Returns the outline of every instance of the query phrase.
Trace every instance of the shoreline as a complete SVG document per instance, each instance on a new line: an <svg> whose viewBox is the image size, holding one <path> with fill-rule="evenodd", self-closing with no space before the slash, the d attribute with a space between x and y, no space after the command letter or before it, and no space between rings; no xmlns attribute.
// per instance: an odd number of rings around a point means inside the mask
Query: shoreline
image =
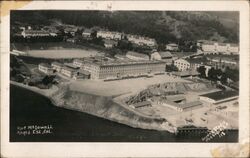
<svg viewBox="0 0 250 158"><path fill-rule="evenodd" d="M51 90L53 89L45 89L43 90L38 88L34 86L34 87L26 85L22 83L19 83L14 81L10 81L10 84L12 84L16 86L18 86L22 88L24 88L31 91L35 93L37 93L43 96L49 98L47 99L51 99L50 95L53 94L52 92L56 91L55 90L54 88L54 91ZM55 88L57 86L52 86ZM59 90L58 87L57 88L57 90ZM50 94L47 94L48 92ZM47 93L46 92L47 90Z"/></svg>
<svg viewBox="0 0 250 158"><path fill-rule="evenodd" d="M13 81L10 81L10 84L26 89L43 96L50 100L51 102L54 106L62 108L71 110L76 111L82 112L94 116L112 121L118 123L129 126L135 128L150 130L162 131L166 131L173 134L176 133L178 133L179 129L187 128L185 127L179 127L171 126L177 130L170 129L170 126L165 126L167 125L161 124L156 125L153 123L149 123L141 122L131 123L131 120L127 119L122 120L115 117L109 117L103 116L95 112L91 112L87 110L80 110L76 108L69 106L63 103L62 105L57 104L57 103L52 96L52 94L54 94L59 91L58 87L56 86L53 87L57 87L57 90L54 89L54 91L50 89L48 90L43 90L36 87L32 87L24 84ZM194 125L194 128L201 129L207 128L209 131L209 128L205 127L198 127ZM227 130L235 130L237 129L229 128L224 129ZM48 91L47 93L45 92ZM48 93L49 91L49 95Z"/></svg>
<svg viewBox="0 0 250 158"><path fill-rule="evenodd" d="M38 94L39 94L45 97L51 101L51 102L54 106L66 109L82 112L94 116L112 121L118 123L129 126L135 128L150 130L163 131L165 131L171 133L175 133L175 131L173 130L168 130L166 127L162 126L157 126L152 123L153 124L147 123L149 124L142 122L136 122L135 124L128 122L130 121L124 120L120 120L114 117L108 117L102 116L96 113L89 112L85 110L86 111L82 111L78 109L74 108L71 107L63 104L64 105L57 105L56 101L54 99L50 94L46 94L46 90L42 90L36 87L32 87L24 84L13 81L10 81L10 84L26 89ZM57 92L56 90L55 92L51 94L53 94Z"/></svg>

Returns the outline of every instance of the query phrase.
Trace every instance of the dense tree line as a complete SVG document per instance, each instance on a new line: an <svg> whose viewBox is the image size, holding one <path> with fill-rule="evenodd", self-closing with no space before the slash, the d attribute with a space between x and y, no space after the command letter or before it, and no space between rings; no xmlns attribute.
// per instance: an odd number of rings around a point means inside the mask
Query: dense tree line
<svg viewBox="0 0 250 158"><path fill-rule="evenodd" d="M230 82L238 82L239 80L239 70L237 69L231 69L228 67L222 70L223 69L218 69L211 67L213 68L209 69L207 76L206 73L206 68L203 66L201 66L197 68L197 70L200 74L199 76L202 78L206 78L214 82L219 81L223 84L228 85L226 84L230 84Z"/></svg>
<svg viewBox="0 0 250 158"><path fill-rule="evenodd" d="M118 31L126 33L137 34L147 36L156 39L158 43L169 43L173 42L178 43L180 39L174 32L173 28L175 28L175 21L180 23L176 29L177 32L180 32L182 39L186 41L194 41L200 39L209 39L216 33L219 35L224 37L229 42L238 42L238 29L237 31L224 27L217 19L213 18L209 18L206 16L196 15L189 12L173 12L175 11L165 12L165 16L170 16L174 22L164 23L157 23L161 19L166 17L162 15L162 12L149 12L145 11L129 12L122 11L116 12L94 11L27 11L16 11L11 13L11 24L13 24L17 21L20 21L24 23L35 24L42 24L44 25L50 23L52 19L60 19L63 23L75 25L88 27L88 28L92 27L97 26L108 29L112 31Z"/></svg>

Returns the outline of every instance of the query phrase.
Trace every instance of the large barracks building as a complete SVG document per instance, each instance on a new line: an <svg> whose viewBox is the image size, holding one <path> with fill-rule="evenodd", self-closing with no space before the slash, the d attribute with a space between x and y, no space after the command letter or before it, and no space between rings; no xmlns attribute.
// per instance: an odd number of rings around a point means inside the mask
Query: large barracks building
<svg viewBox="0 0 250 158"><path fill-rule="evenodd" d="M73 63L82 69L91 73L90 79L109 79L116 78L129 77L133 76L134 77L144 75L150 75L158 73L162 73L165 72L165 68L166 64L164 62L160 61L136 61L127 59L125 60L110 60L103 58L96 58L91 57L93 58L86 58L82 60L76 59Z"/></svg>

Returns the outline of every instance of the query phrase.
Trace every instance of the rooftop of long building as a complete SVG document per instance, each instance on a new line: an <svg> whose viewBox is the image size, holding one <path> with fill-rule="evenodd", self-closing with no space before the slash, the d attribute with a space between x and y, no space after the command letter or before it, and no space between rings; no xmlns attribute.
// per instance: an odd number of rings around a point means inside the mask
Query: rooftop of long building
<svg viewBox="0 0 250 158"><path fill-rule="evenodd" d="M127 65L144 64L160 64L160 63L164 64L164 62L162 61L153 60L145 61L136 61L129 59L120 59L110 60L104 57L92 57L88 58L84 58L82 61L84 63L94 64L98 66L111 66L118 65L116 66L121 65Z"/></svg>
<svg viewBox="0 0 250 158"><path fill-rule="evenodd" d="M207 97L216 101L217 101L233 97L239 96L239 93L236 91L219 91L217 92L209 93L201 95L199 96Z"/></svg>
<svg viewBox="0 0 250 158"><path fill-rule="evenodd" d="M127 54L128 55L129 55L142 58L149 58L149 56L145 54L140 53L132 51L128 51Z"/></svg>
<svg viewBox="0 0 250 158"><path fill-rule="evenodd" d="M214 45L216 43L220 46L225 46L229 44L231 47L236 47L240 46L236 43L225 43L213 41L205 40L199 40L196 42L201 43L207 45Z"/></svg>

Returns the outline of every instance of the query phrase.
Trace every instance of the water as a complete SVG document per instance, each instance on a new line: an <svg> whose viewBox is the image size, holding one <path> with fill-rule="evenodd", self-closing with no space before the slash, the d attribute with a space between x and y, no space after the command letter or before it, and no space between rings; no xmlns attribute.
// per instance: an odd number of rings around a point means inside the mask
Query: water
<svg viewBox="0 0 250 158"><path fill-rule="evenodd" d="M13 142L202 142L201 138L206 135L179 135L177 136L168 132L149 130L134 128L90 115L80 112L65 109L54 106L50 101L50 100L40 95L22 88L12 85L10 87L10 141ZM51 125L53 128L50 134L39 134L21 135L17 134L18 130L16 129L19 127L28 126L31 125L36 125L40 126ZM225 134L227 135L221 138L217 137L212 140L214 142L238 142L238 131L232 131Z"/></svg>

